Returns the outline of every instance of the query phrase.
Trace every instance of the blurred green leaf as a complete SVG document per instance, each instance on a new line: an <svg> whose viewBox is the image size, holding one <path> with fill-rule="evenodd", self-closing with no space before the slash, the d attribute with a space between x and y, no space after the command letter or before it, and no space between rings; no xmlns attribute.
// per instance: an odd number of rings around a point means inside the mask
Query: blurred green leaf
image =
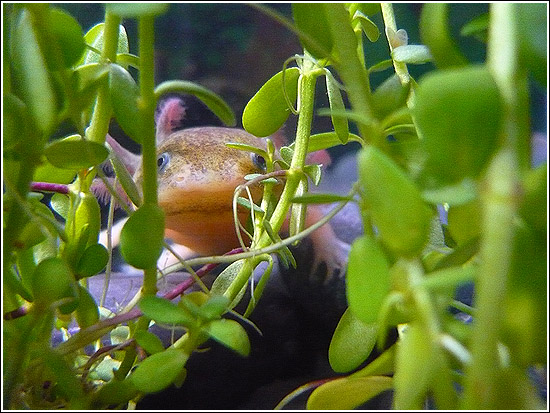
<svg viewBox="0 0 550 413"><path fill-rule="evenodd" d="M148 354L155 354L164 351L164 346L162 342L159 337L152 333L148 331L144 330L137 330L134 336L139 346L143 348Z"/></svg>
<svg viewBox="0 0 550 413"><path fill-rule="evenodd" d="M106 383L102 386L99 389L93 396L92 403L100 408L105 405L109 406L122 404L132 399L137 395L138 391L132 381L127 379L121 381L117 380L112 380Z"/></svg>
<svg viewBox="0 0 550 413"><path fill-rule="evenodd" d="M88 327L94 324L99 321L99 312L97 304L93 297L87 289L79 285L79 301L77 306L76 311L75 317L78 324L81 329Z"/></svg>
<svg viewBox="0 0 550 413"><path fill-rule="evenodd" d="M140 309L147 317L164 324L181 324L187 326L193 325L195 321L188 311L187 311L166 299L154 296L144 296L138 303Z"/></svg>
<svg viewBox="0 0 550 413"><path fill-rule="evenodd" d="M28 108L28 112L34 123L45 136L49 136L56 126L57 120L57 99L46 64L45 59L40 48L30 14L27 10L22 10L17 23L13 28L10 56L13 67L13 73L18 83L21 98Z"/></svg>
<svg viewBox="0 0 550 413"><path fill-rule="evenodd" d="M262 137L270 135L276 132L284 123L287 119L290 113L290 109L283 93L283 82L282 80L283 72L281 71L268 80L251 99L246 106L243 112L242 122L244 129L255 136ZM292 105L296 101L297 95L298 79L300 72L298 68L292 67L285 70L285 82L284 86L288 97Z"/></svg>
<svg viewBox="0 0 550 413"><path fill-rule="evenodd" d="M416 91L416 101L413 113L417 127L422 136L422 145L428 156L426 172L440 183L455 183L467 177L476 178L484 168L496 148L501 126L502 106L499 91L488 69L483 66L469 66L461 69L452 69L431 73L423 77Z"/></svg>
<svg viewBox="0 0 550 413"><path fill-rule="evenodd" d="M128 379L135 387L139 391L145 393L152 393L160 391L172 384L180 374L188 358L188 356L181 350L171 348L162 352L151 355L139 364Z"/></svg>
<svg viewBox="0 0 550 413"><path fill-rule="evenodd" d="M78 278L90 277L98 273L106 267L109 255L107 250L102 244L93 244L86 248L76 267L76 273Z"/></svg>
<svg viewBox="0 0 550 413"><path fill-rule="evenodd" d="M451 37L448 25L448 11L449 5L442 3L425 3L422 7L420 22L420 32L422 43L428 47L436 65L440 69L456 66L463 66L468 63L466 59L457 47L454 41Z"/></svg>
<svg viewBox="0 0 550 413"><path fill-rule="evenodd" d="M379 376L371 376L367 377L351 378L348 377L332 380L315 389L308 399L307 404L307 409L312 410L350 410L356 408L382 392L392 388L393 382L391 377Z"/></svg>
<svg viewBox="0 0 550 413"><path fill-rule="evenodd" d="M54 45L47 45L48 48L54 47L58 47L63 61L54 63L54 67L59 68L63 67L68 68L72 67L79 61L85 50L85 43L81 26L71 15L60 9L54 7L50 8L46 19L51 33L56 44ZM49 60L55 55L51 55Z"/></svg>
<svg viewBox="0 0 550 413"><path fill-rule="evenodd" d="M292 3L292 15L297 28L307 36L299 36L301 44L311 55L318 59L328 57L332 51L333 41L329 26L326 20L325 11L322 4L308 3Z"/></svg>
<svg viewBox="0 0 550 413"><path fill-rule="evenodd" d="M302 195L292 198L291 202L295 203L314 204L321 204L337 202L345 201L349 201L351 199L348 197L329 193L325 194L321 193L306 193Z"/></svg>
<svg viewBox="0 0 550 413"><path fill-rule="evenodd" d="M125 133L131 137L136 142L141 144L143 137L142 138L143 129L141 123L142 116L138 105L139 93L139 88L128 71L122 67L116 64L111 64L110 69L110 91L112 104L116 119Z"/></svg>
<svg viewBox="0 0 550 413"><path fill-rule="evenodd" d="M514 4L517 20L517 28L519 32L520 42L521 48L520 53L522 62L533 74L538 83L545 88L547 87L548 63L547 41L548 31L548 7L542 3L525 4L525 3Z"/></svg>
<svg viewBox="0 0 550 413"><path fill-rule="evenodd" d="M382 118L386 116L400 108L405 106L409 91L409 87L402 85L397 75L393 74L385 80L382 84L377 87L372 96L372 102L374 107L380 118Z"/></svg>
<svg viewBox="0 0 550 413"><path fill-rule="evenodd" d="M379 150L371 146L363 149L358 156L358 168L359 182L363 186L367 209L371 216L384 244L400 255L414 255L422 250L428 239L432 210L423 200L418 189L405 173L392 160ZM380 185L381 181L385 185Z"/></svg>
<svg viewBox="0 0 550 413"><path fill-rule="evenodd" d="M162 250L162 243L164 239L164 212L160 207L154 204L143 204L138 210L131 215L123 227L120 236L120 250L122 255L128 264L141 269L154 268Z"/></svg>
<svg viewBox="0 0 550 413"><path fill-rule="evenodd" d="M377 336L377 327L375 323L370 324L366 324L359 320L353 313L349 307L342 316L335 330L330 343L328 355L331 368L338 373L343 373L348 372L358 367L369 356L375 345Z"/></svg>
<svg viewBox="0 0 550 413"><path fill-rule="evenodd" d="M137 18L145 16L154 16L164 14L168 9L169 5L161 3L108 3L106 7L108 11L118 15L121 17L130 18Z"/></svg>
<svg viewBox="0 0 550 413"><path fill-rule="evenodd" d="M51 303L65 297L76 297L76 285L71 271L68 265L60 258L53 257L42 260L36 267L32 276L32 290L35 300L47 304Z"/></svg>
<svg viewBox="0 0 550 413"><path fill-rule="evenodd" d="M55 167L63 169L67 169L73 171L85 169L98 165L104 161L108 156L108 151L105 146L95 142L86 140L69 140L61 139L48 144L45 149L44 153L48 161Z"/></svg>
<svg viewBox="0 0 550 413"><path fill-rule="evenodd" d="M530 170L525 174L523 181L524 189L524 195L518 211L521 217L533 228L542 233L547 233L548 188L547 185L547 162L534 169Z"/></svg>

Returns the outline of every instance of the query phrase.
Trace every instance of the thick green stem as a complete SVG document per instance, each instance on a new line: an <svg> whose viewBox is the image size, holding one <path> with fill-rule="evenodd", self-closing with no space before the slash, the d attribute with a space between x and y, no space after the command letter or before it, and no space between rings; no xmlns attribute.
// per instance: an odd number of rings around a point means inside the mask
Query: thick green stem
<svg viewBox="0 0 550 413"><path fill-rule="evenodd" d="M518 35L515 9L516 5L507 3L496 3L491 5L488 51L488 65L500 90L504 103L505 115L503 119L501 148L492 160L486 174L485 185L482 189L482 243L480 248L481 262L479 279L476 285L476 314L472 345L472 361L467 371L465 383L464 409L493 409L498 407L498 380L501 373L498 350L500 327L503 320L503 307L511 261L514 232L514 218L517 207L517 195L519 187L518 143L522 134L521 116L525 83L515 81L521 77L518 58Z"/></svg>
<svg viewBox="0 0 550 413"><path fill-rule="evenodd" d="M87 132L87 138L94 142L103 143L107 134L112 112L109 93L109 85L105 82L99 89L90 126ZM103 62L112 62L116 61L116 56L118 41L120 18L107 10L105 15L104 38L105 39L101 57Z"/></svg>
<svg viewBox="0 0 550 413"><path fill-rule="evenodd" d="M390 3L381 3L381 9L386 29L386 34L388 37L388 42L390 46L390 52L393 51L393 47L391 39L389 37L388 28L396 32L398 30L393 10L393 5ZM407 85L410 81L410 76L407 67L406 63L393 61L395 71L399 78L402 85Z"/></svg>

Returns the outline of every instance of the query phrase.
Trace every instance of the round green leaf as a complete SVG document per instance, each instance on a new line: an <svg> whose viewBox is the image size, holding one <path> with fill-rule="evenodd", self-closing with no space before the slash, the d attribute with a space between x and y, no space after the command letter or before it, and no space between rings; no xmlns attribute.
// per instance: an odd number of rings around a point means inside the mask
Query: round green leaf
<svg viewBox="0 0 550 413"><path fill-rule="evenodd" d="M163 390L175 381L178 377L183 369L188 357L182 350L172 349L167 350L152 355L139 364L135 371L129 376L128 380L140 391L144 393L154 393Z"/></svg>
<svg viewBox="0 0 550 413"><path fill-rule="evenodd" d="M47 68L45 60L40 49L30 15L27 10L23 10L13 31L10 56L14 75L20 88L20 96L26 105L29 113L34 123L45 136L49 135L55 127L57 120L57 100Z"/></svg>
<svg viewBox="0 0 550 413"><path fill-rule="evenodd" d="M74 279L71 271L67 264L61 258L53 257L42 260L36 267L32 276L32 290L35 300L44 303L50 303L62 298L76 295Z"/></svg>
<svg viewBox="0 0 550 413"><path fill-rule="evenodd" d="M33 181L38 182L56 183L63 184L67 184L72 183L76 175L76 171L67 169L58 168L54 166L44 158L44 162L38 166L35 170L33 177Z"/></svg>
<svg viewBox="0 0 550 413"><path fill-rule="evenodd" d="M84 36L85 41L95 49L99 51L103 51L104 39L104 23L99 23L91 28ZM125 54L129 53L129 46L127 34L124 26L120 25L119 30L117 50L117 54ZM98 63L101 59L100 55L91 50L88 50L78 64Z"/></svg>
<svg viewBox="0 0 550 413"><path fill-rule="evenodd" d="M472 239L481 233L481 225L482 221L481 206L479 199L476 199L468 203L450 207L448 213L448 225L447 227L453 239L458 244L462 244Z"/></svg>
<svg viewBox="0 0 550 413"><path fill-rule="evenodd" d="M547 233L547 214L548 204L547 181L547 162L534 169L527 172L523 180L524 188L524 196L519 208L519 215L533 228L543 233Z"/></svg>
<svg viewBox="0 0 550 413"><path fill-rule="evenodd" d="M354 241L351 248L348 260L348 271L346 279L346 293L349 305L351 310L358 319L367 324L376 322L383 301L390 289L389 265L383 252L377 242L369 236L364 235Z"/></svg>
<svg viewBox="0 0 550 413"><path fill-rule="evenodd" d="M405 106L409 91L409 87L402 85L397 75L393 74L380 85L375 91L372 96L373 105L381 118L384 117L400 108Z"/></svg>
<svg viewBox="0 0 550 413"><path fill-rule="evenodd" d="M343 373L348 372L358 367L361 363L367 359L375 345L377 334L377 328L376 324L366 324L357 319L349 307L344 313L339 322L335 330L329 346L329 362L333 370L338 373Z"/></svg>
<svg viewBox="0 0 550 413"><path fill-rule="evenodd" d="M326 383L314 390L308 399L307 406L307 410L351 410L359 406L384 391L392 388L393 381L391 377L379 376L353 378L347 377L330 381Z"/></svg>
<svg viewBox="0 0 550 413"><path fill-rule="evenodd" d="M129 135L132 139L138 143L142 143L142 137L141 114L138 106L139 88L128 71L119 65L112 64L110 70L110 88L111 100L116 119L125 133Z"/></svg>
<svg viewBox="0 0 550 413"><path fill-rule="evenodd" d="M162 209L156 205L152 204L144 204L135 212L131 215L122 229L120 237L120 247L121 253L128 264L141 269L154 268L161 253L164 236L164 213Z"/></svg>
<svg viewBox="0 0 550 413"><path fill-rule="evenodd" d="M80 259L76 268L76 272L77 278L81 278L93 276L103 270L107 264L109 255L107 250L102 244L93 244L86 249Z"/></svg>
<svg viewBox="0 0 550 413"><path fill-rule="evenodd" d="M387 156L379 150L373 147L367 147L358 154L358 168L359 181L365 190L365 201L369 212L384 244L399 255L411 256L421 252L428 239L432 210L423 200L419 191L406 174Z"/></svg>
<svg viewBox="0 0 550 413"><path fill-rule="evenodd" d="M497 86L487 68L483 66L470 66L460 69L452 69L428 74L421 81L416 91L416 99L413 114L417 127L422 136L422 144L428 156L426 168L428 174L438 181L455 183L466 177L476 178L484 168L497 146L498 137L502 116L502 108L500 95Z"/></svg>
<svg viewBox="0 0 550 413"><path fill-rule="evenodd" d="M211 337L225 346L233 350L242 356L247 356L250 352L250 344L247 333L241 325L234 320L221 319L212 321L207 325L205 329Z"/></svg>
<svg viewBox="0 0 550 413"><path fill-rule="evenodd" d="M99 388L98 392L93 395L93 400L92 402L94 406L99 406L96 408L100 408L104 406L117 405L124 403L132 399L137 395L138 391L132 381L128 379L120 381L118 380L111 380Z"/></svg>
<svg viewBox="0 0 550 413"><path fill-rule="evenodd" d="M245 107L242 118L243 126L249 133L259 137L264 137L275 133L286 121L290 113L290 109L287 104L283 91L282 71L281 71L268 80L252 98ZM295 67L286 69L285 74L285 88L287 96L293 105L297 97L298 80L300 73L298 68Z"/></svg>
<svg viewBox="0 0 550 413"><path fill-rule="evenodd" d="M138 305L143 313L149 318L163 324L181 324L189 326L195 323L195 321L192 317L189 312L166 299L155 296L145 296L140 300Z"/></svg>
<svg viewBox="0 0 550 413"><path fill-rule="evenodd" d="M84 140L71 140L61 139L53 142L46 147L44 153L48 161L55 167L63 169L67 169L73 171L85 169L98 165L104 161L108 155L108 151L105 146L95 142Z"/></svg>
<svg viewBox="0 0 550 413"><path fill-rule="evenodd" d="M85 50L85 43L81 26L73 17L61 9L50 7L47 20L52 35L61 53L62 58L62 62L56 62L54 68L61 65L68 68L74 65L79 61Z"/></svg>

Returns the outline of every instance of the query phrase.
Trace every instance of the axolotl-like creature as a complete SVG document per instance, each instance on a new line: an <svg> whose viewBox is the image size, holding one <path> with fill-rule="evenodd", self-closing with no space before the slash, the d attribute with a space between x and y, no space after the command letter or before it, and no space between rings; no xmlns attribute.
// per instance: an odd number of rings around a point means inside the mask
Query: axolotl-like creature
<svg viewBox="0 0 550 413"><path fill-rule="evenodd" d="M158 201L165 214L165 236L177 244L176 250L183 259L197 253L202 256L223 254L239 246L233 215L233 197L236 186L245 183L245 175L265 173L265 160L257 154L232 148L225 144L231 142L241 143L266 149L265 139L258 138L241 129L209 126L180 129L185 117L185 109L180 98L172 97L161 103L156 115L158 182ZM327 275L329 279L334 273L343 274L350 246L336 237L330 225L324 225L311 235L313 247L313 270L317 269L322 262L326 263ZM126 166L139 187L142 179L142 172L139 158L121 146L109 135L106 140ZM319 208L309 207L306 224L314 223L323 216ZM177 261L174 257L164 254L158 262L162 265L169 265ZM325 163L331 159L324 151L313 156ZM124 222L115 225L113 245L118 243L117 232ZM258 185L252 191L257 200L262 193ZM106 232L100 235L100 242L106 245ZM243 211L240 215L241 223L246 218L247 213Z"/></svg>

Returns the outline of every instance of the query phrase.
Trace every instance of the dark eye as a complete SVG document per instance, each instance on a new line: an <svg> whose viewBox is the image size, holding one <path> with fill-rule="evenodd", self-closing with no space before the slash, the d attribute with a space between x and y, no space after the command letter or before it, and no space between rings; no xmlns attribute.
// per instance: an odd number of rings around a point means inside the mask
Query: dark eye
<svg viewBox="0 0 550 413"><path fill-rule="evenodd" d="M162 153L157 159L158 174L164 172L168 165L170 160L170 157L168 153Z"/></svg>
<svg viewBox="0 0 550 413"><path fill-rule="evenodd" d="M253 163L256 167L262 171L265 171L266 169L266 163L265 159L261 156L255 153L251 153L251 158Z"/></svg>

